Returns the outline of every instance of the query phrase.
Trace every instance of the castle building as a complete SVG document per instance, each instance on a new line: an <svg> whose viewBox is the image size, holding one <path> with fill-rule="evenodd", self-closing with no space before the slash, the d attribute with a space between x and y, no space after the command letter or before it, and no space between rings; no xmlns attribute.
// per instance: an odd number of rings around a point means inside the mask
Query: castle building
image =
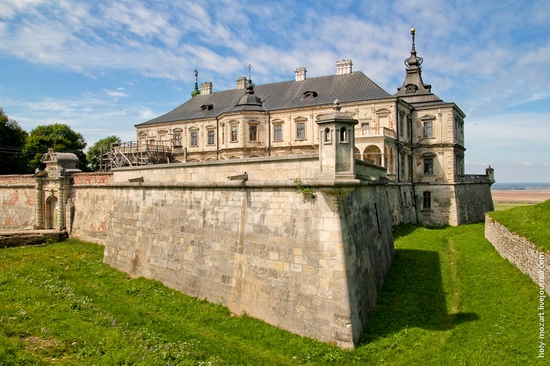
<svg viewBox="0 0 550 366"><path fill-rule="evenodd" d="M33 175L0 177L0 195L11 198L1 201L0 222L12 228L55 228L74 237L105 244L104 262L135 277L152 278L189 295L225 305L233 314L246 314L295 333L351 349L359 343L395 253L391 226L402 223L419 223L425 225L456 225L484 220L484 213L493 209L490 187L494 181L491 167L482 175L464 175L463 112L453 103L446 103L435 95L421 77L422 59L416 55L413 30L412 51L406 61L406 79L395 95L390 95L361 72L353 72L351 60L338 61L336 75L307 78L305 68L296 69L296 80L255 86L250 76L237 79L237 89L213 92L211 83L196 84L191 99L169 113L136 126L138 141L113 146L110 152L114 168L108 173L81 173L74 169L76 158L71 154L50 152L42 157L48 168Z"/></svg>
<svg viewBox="0 0 550 366"><path fill-rule="evenodd" d="M406 74L403 84L394 95L385 91L360 71L352 71L352 60L336 61L336 75L308 78L306 67L300 67L295 70L295 80L254 86L250 76L237 78L236 89L212 92L212 82L202 82L199 93L197 83L191 99L166 114L136 125L138 146L149 149L163 147L172 152L172 162L187 162L314 153L319 152L319 125L315 123L324 115L332 111L333 102L337 99L343 112L359 122L355 127L355 158L385 167L390 184L400 185L399 203L402 213L393 215L393 222L412 221L427 225L456 225L483 219L483 213L493 208L490 193L480 210L470 207L460 207L459 191L468 191L468 184L493 182L492 169L480 176L464 176L464 113L455 103L445 102L432 92L431 86L423 82L421 72L422 58L418 56L415 47L415 30L411 29L412 45L409 57L405 60ZM407 219L405 212L410 206L416 211Z"/></svg>

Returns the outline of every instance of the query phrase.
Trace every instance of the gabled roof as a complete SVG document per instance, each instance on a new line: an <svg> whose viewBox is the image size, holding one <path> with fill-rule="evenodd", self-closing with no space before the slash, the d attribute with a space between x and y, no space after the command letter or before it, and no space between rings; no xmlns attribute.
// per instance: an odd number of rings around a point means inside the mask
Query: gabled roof
<svg viewBox="0 0 550 366"><path fill-rule="evenodd" d="M266 111L270 111L295 108L301 108L310 106L331 105L336 98L342 103L387 98L392 96L376 84L361 72L354 72L344 75L334 75L310 78L300 81L288 81L254 86L254 93L263 102L260 108ZM241 99L246 93L246 89L234 89L215 92L205 95L197 95L168 113L137 125L140 126L166 122L181 121L203 118L211 118L219 116L224 113L239 110L235 108ZM311 98L304 98L304 93L314 91L317 95ZM214 108L207 110L200 107L211 104Z"/></svg>

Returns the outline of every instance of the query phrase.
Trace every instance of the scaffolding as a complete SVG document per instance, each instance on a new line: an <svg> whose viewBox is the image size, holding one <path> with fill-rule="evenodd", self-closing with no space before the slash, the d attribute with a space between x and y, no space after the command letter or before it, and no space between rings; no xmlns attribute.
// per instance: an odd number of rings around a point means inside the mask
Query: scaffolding
<svg viewBox="0 0 550 366"><path fill-rule="evenodd" d="M171 163L173 148L173 141L168 140L151 141L141 142L135 141L116 143L111 144L109 150L101 155L100 167L100 171L107 172L116 168Z"/></svg>

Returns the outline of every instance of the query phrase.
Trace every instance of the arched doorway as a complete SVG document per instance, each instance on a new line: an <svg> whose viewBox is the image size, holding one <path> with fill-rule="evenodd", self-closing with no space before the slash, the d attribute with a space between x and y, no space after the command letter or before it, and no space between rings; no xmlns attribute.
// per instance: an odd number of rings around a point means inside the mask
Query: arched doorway
<svg viewBox="0 0 550 366"><path fill-rule="evenodd" d="M374 145L369 145L371 146L366 147L364 151L364 160L371 163L381 166L382 164L382 154L380 148Z"/></svg>
<svg viewBox="0 0 550 366"><path fill-rule="evenodd" d="M52 229L57 227L58 221L57 209L58 209L58 198L52 195L48 197L47 197L46 201L45 216L45 225L46 229Z"/></svg>

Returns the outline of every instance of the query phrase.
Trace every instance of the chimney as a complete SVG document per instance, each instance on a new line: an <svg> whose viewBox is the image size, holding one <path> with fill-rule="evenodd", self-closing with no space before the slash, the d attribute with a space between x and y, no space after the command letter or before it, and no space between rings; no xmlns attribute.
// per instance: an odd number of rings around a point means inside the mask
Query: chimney
<svg viewBox="0 0 550 366"><path fill-rule="evenodd" d="M205 82L201 84L201 87L200 94L203 95L211 94L212 92L212 82Z"/></svg>
<svg viewBox="0 0 550 366"><path fill-rule="evenodd" d="M305 67L299 67L295 69L295 81L302 81L306 79L306 73L307 71Z"/></svg>
<svg viewBox="0 0 550 366"><path fill-rule="evenodd" d="M341 61L337 61L336 64L336 75L344 75L352 73L352 65L353 65L351 60L344 60L344 59Z"/></svg>
<svg viewBox="0 0 550 366"><path fill-rule="evenodd" d="M246 87L246 77L244 76L242 76L237 79L237 89L245 89Z"/></svg>

